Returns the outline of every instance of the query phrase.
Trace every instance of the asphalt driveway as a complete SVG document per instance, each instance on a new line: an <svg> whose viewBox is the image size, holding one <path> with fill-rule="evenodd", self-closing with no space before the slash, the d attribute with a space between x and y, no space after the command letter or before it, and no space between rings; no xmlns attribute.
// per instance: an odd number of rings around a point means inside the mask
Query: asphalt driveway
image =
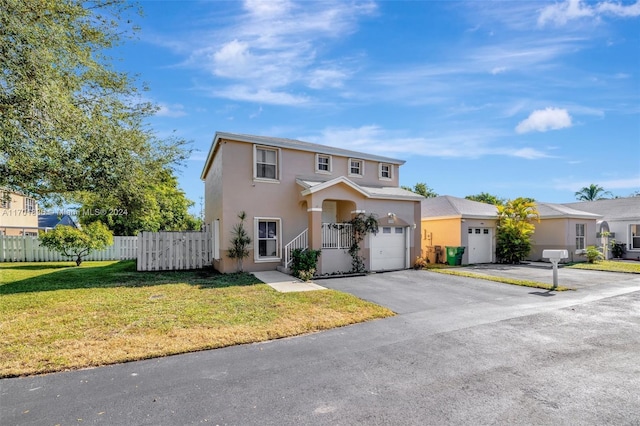
<svg viewBox="0 0 640 426"><path fill-rule="evenodd" d="M559 268L558 275L559 284L577 289L575 292L551 292L541 289L515 286L478 279L446 279L450 276L426 270L422 271L408 270L375 274L360 277L318 280L319 284L325 287L347 292L362 298L387 307L398 313L404 314L414 312L440 310L463 305L496 304L507 306L511 304L518 305L527 300L535 300L541 297L558 300L545 302L546 307L565 306L579 300L584 301L596 298L616 295L627 291L640 283L640 275L636 274L606 272L565 268ZM457 268L457 270L470 272L481 275L529 280L553 284L553 273L551 266L543 264L533 265L507 265L488 264Z"/></svg>
<svg viewBox="0 0 640 426"><path fill-rule="evenodd" d="M469 425L499 424L520 425L640 425L640 370L637 363L640 346L640 275L626 275L619 281L607 281L572 292L556 293L474 279L412 270L322 281L322 285L354 293L387 306L400 314L394 317L298 337L99 368L33 377L0 380L0 425L98 424L121 425Z"/></svg>

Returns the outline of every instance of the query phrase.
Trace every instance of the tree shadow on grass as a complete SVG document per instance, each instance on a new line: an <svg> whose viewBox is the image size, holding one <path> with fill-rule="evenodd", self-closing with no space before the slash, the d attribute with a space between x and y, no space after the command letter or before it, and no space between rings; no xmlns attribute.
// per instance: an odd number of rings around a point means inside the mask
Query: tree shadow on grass
<svg viewBox="0 0 640 426"><path fill-rule="evenodd" d="M63 269L72 267L76 267L75 262L59 262L59 265L57 262L56 264L48 263L41 265L29 264L27 265L19 263L4 263L0 270L30 270L37 271L45 269Z"/></svg>
<svg viewBox="0 0 640 426"><path fill-rule="evenodd" d="M183 271L159 271L137 272L135 261L120 261L101 266L92 266L92 262L84 262L81 267L72 267L67 262L64 266L52 265L26 265L3 268L24 271L25 278L14 280L0 286L0 295L34 292L39 292L74 289L126 287L140 287L173 284L184 284L193 285L205 289L262 284L260 280L248 273L226 274L221 274L211 268ZM57 269L50 272L32 276L28 272L32 271L36 272L50 269Z"/></svg>

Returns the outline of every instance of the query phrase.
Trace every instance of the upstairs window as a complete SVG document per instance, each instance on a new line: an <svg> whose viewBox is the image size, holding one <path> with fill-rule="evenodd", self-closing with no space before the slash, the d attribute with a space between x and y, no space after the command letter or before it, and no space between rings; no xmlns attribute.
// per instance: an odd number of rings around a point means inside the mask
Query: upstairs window
<svg viewBox="0 0 640 426"><path fill-rule="evenodd" d="M262 147L255 147L255 170L254 177L258 179L262 179L275 180L279 179L278 172L278 150Z"/></svg>
<svg viewBox="0 0 640 426"><path fill-rule="evenodd" d="M36 212L36 203L34 199L32 198L25 198L24 201L24 208L25 212L31 214Z"/></svg>
<svg viewBox="0 0 640 426"><path fill-rule="evenodd" d="M576 248L577 250L581 250L585 249L585 224L576 224Z"/></svg>
<svg viewBox="0 0 640 426"><path fill-rule="evenodd" d="M358 159L349 159L349 176L361 177L365 174L363 169L364 168L363 161Z"/></svg>
<svg viewBox="0 0 640 426"><path fill-rule="evenodd" d="M331 157L330 155L316 154L316 172L323 173L330 173L332 170L332 164Z"/></svg>
<svg viewBox="0 0 640 426"><path fill-rule="evenodd" d="M392 165L388 163L380 163L379 166L379 177L380 179L391 180L392 178Z"/></svg>
<svg viewBox="0 0 640 426"><path fill-rule="evenodd" d="M8 209L11 208L11 196L9 192L0 192L0 208Z"/></svg>

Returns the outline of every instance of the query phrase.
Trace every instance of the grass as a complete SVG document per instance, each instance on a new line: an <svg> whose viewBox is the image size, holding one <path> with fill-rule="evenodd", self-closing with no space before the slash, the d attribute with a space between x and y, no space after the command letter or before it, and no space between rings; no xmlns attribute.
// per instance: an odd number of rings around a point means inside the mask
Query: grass
<svg viewBox="0 0 640 426"><path fill-rule="evenodd" d="M220 274L207 270L176 272L137 272L133 261L118 262L84 262L80 268L71 263L0 263L0 377L28 375L110 364L299 335L393 315L390 310L341 292L330 290L289 293L279 293L249 274Z"/></svg>
<svg viewBox="0 0 640 426"><path fill-rule="evenodd" d="M528 280L523 280L504 277L499 277L480 274L456 270L453 267L445 265L433 265L436 267L427 267L426 269L434 272L451 275L480 279L514 285L544 289L558 291L563 291L574 290L573 288L562 286L558 286L554 288L552 284L551 284Z"/></svg>
<svg viewBox="0 0 640 426"><path fill-rule="evenodd" d="M640 274L640 262L628 262L614 261L609 260L605 261L600 261L593 263L589 263L585 262L572 264L566 267L578 269L595 270L603 271L616 272L635 273Z"/></svg>

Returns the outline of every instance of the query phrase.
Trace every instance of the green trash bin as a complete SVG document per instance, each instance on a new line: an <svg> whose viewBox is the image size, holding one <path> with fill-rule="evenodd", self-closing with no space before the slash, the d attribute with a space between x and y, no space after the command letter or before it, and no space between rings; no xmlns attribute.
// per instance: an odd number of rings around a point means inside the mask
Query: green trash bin
<svg viewBox="0 0 640 426"><path fill-rule="evenodd" d="M462 258L466 247L454 247L446 246L447 263L452 266L458 266L462 264Z"/></svg>

